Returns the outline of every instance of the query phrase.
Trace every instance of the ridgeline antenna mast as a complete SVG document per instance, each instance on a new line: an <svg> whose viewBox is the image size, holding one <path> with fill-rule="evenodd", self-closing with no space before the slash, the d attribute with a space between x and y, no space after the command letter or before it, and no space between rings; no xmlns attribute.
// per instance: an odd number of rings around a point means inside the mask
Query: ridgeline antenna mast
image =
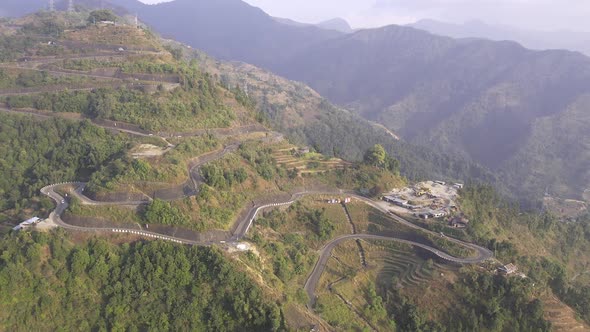
<svg viewBox="0 0 590 332"><path fill-rule="evenodd" d="M67 11L70 13L74 12L74 5L73 0L69 0L68 5Z"/></svg>
<svg viewBox="0 0 590 332"><path fill-rule="evenodd" d="M49 0L49 11L53 12L54 10L55 12L54 0Z"/></svg>

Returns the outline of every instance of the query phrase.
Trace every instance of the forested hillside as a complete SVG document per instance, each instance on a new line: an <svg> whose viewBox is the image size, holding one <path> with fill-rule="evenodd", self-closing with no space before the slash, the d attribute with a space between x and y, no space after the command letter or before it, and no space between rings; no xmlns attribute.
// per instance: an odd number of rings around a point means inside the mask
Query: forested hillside
<svg viewBox="0 0 590 332"><path fill-rule="evenodd" d="M11 209L29 208L33 203L28 200L37 196L40 189L48 184L62 182L88 179L91 174L99 170L115 160L122 158L126 151L130 142L128 138L111 134L104 129L93 126L89 121L73 122L55 120L39 121L27 116L17 116L0 113L0 153L3 157L0 161L0 174L5 174L0 179L0 193L1 199L0 212ZM51 207L51 203L44 202L45 209Z"/></svg>
<svg viewBox="0 0 590 332"><path fill-rule="evenodd" d="M287 134L289 138L295 142L310 146L325 155L338 157L351 161L361 161L365 152L375 144L380 144L399 161L402 175L412 179L436 178L465 180L470 179L482 182L498 184L493 174L485 168L456 155L446 154L425 146L414 145L397 138L387 131L355 114L338 107L326 100L304 84L287 80L266 70L247 64L219 61L199 51L195 51L184 48L186 55L197 59L200 66L217 78L221 85L241 92L252 100L262 120L277 130Z"/></svg>
<svg viewBox="0 0 590 332"><path fill-rule="evenodd" d="M486 245L493 250L499 260L516 262L523 273L538 286L550 289L566 303L576 310L586 322L590 322L590 279L587 274L590 258L587 253L590 249L590 214L579 218L577 222L569 223L560 222L549 213L524 213L516 206L501 196L489 186L469 186L461 192L461 205L466 215L471 218L472 224L467 233L470 239Z"/></svg>
<svg viewBox="0 0 590 332"><path fill-rule="evenodd" d="M256 95L257 107L270 119L272 124L300 142L315 146L323 153L356 160L375 140L386 146L391 154L398 152L405 174L413 178L425 176L456 179L477 178L490 182L492 177L484 169L491 170L497 186L525 202L539 202L545 192L558 196L578 197L590 184L590 175L584 165L588 161L586 128L589 120L584 112L588 82L588 60L581 55L563 51L538 52L527 50L514 43L477 40L454 40L407 27L392 26L355 32L347 35L310 26L305 27L282 24L260 10L238 0L211 1L205 0L194 2L180 0L151 7L132 0L119 5L132 9L158 32L210 53L218 58L245 61L308 84L331 102L352 110L355 114L384 125L408 143L394 142L383 133L372 129L358 118L340 114L330 105L317 98L312 105L301 105L300 101L314 98L303 87L284 91L285 83L267 83L268 74L232 80L233 88L250 88ZM219 71L221 81L228 77L227 66ZM357 140L347 139L347 132L355 133ZM238 66L237 71L242 73L254 71ZM147 102L141 109L151 108L154 103ZM177 17L173 22L164 17ZM130 117L117 117L122 122Z"/></svg>
<svg viewBox="0 0 590 332"><path fill-rule="evenodd" d="M456 40L405 27L390 26L383 28L363 31L328 41L301 54L284 66L280 72L290 78L303 81L334 102L348 107L364 117L382 123L408 141L421 145L434 147L447 153L457 153L492 169L516 192L540 197L546 189L553 193L579 196L590 182L587 165L589 158L587 126L590 120L583 110L587 108L590 78L590 60L581 54L564 51L538 52L527 50L515 43L478 40Z"/></svg>
<svg viewBox="0 0 590 332"><path fill-rule="evenodd" d="M586 215L571 223L562 223L548 213L526 212L482 182L500 183L487 169L431 147L417 147L352 112L334 106L310 88L246 64L217 61L176 42L165 41L144 28L131 25L96 24L92 17L114 17L108 11L79 11L72 14L44 13L0 23L0 152L4 156L0 162L0 330L138 330L273 331L293 330L462 331L548 331L552 322L561 323L544 304L550 301L569 310L573 326L586 326L572 314L589 321L590 224ZM466 228L451 228L447 218L418 219L416 210L397 217L382 196L419 178L465 181L463 190L440 184L457 199L433 198L427 209L439 204L465 222ZM430 36L419 51L404 56L418 59L434 47L440 56L457 42ZM565 133L572 118L566 116L559 121L538 123L546 131ZM14 225L33 216L41 217L37 225L13 232ZM503 276L497 269L510 261L518 266L518 273ZM580 107L569 113L585 119ZM583 157L570 156L571 163L583 163ZM584 135L583 127L574 127L576 135ZM515 178L536 175L515 172ZM532 146L542 152L543 144Z"/></svg>
<svg viewBox="0 0 590 332"><path fill-rule="evenodd" d="M480 40L455 40L407 27L391 26L345 34L309 27L281 24L265 13L238 0L211 1L203 0L193 2L179 0L154 6L146 6L130 1L126 5L137 10L143 18L159 32L224 59L245 61L273 71L288 78L304 82L335 104L345 107L366 118L383 124L407 142L427 147L446 155L456 155L492 170L502 184L521 197L539 202L545 192L559 196L580 197L582 192L590 186L590 176L587 171L588 154L587 115L582 111L587 107L590 61L583 55L565 51L530 51L513 42L496 42ZM315 141L324 143L330 135L320 135ZM178 18L173 22L165 18L173 16Z"/></svg>
<svg viewBox="0 0 590 332"><path fill-rule="evenodd" d="M280 308L266 297L259 286L255 284L238 268L216 249L181 246L160 242L114 245L102 239L90 239L81 243L73 243L69 235L62 232L52 233L22 233L4 237L0 243L2 254L0 258L0 329L14 331L48 330L144 330L175 331L181 330L250 331L275 331L285 328Z"/></svg>

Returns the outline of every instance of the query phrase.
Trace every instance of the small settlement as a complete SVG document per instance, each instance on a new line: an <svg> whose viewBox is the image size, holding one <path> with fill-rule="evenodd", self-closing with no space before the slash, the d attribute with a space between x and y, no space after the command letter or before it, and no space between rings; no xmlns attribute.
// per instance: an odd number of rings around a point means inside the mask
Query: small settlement
<svg viewBox="0 0 590 332"><path fill-rule="evenodd" d="M422 219L442 219L447 222L449 227L458 228L467 228L469 224L469 220L459 211L456 202L458 195L458 191L464 187L461 183L448 184L442 181L427 181L418 183L413 186L394 190L385 194L381 200L390 204L389 208L392 213L406 214L410 214Z"/></svg>

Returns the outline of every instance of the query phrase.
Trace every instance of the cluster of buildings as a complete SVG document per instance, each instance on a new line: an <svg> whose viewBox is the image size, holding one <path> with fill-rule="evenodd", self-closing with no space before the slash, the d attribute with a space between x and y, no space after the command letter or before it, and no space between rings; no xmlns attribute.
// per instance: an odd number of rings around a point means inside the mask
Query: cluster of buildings
<svg viewBox="0 0 590 332"><path fill-rule="evenodd" d="M454 202L458 190L465 186L461 183L456 183L452 184L441 181L427 181L418 184L411 188L405 188L382 197L383 201L410 211L416 217L423 219L440 219L444 222L447 222L449 227L461 229L468 227L469 221L460 212Z"/></svg>
<svg viewBox="0 0 590 332"><path fill-rule="evenodd" d="M417 206L409 204L409 201L393 196L384 196L383 199L384 201L401 207L412 210L419 208L419 206Z"/></svg>
<svg viewBox="0 0 590 332"><path fill-rule="evenodd" d="M417 216L423 219L437 218L441 218L446 216L447 214L447 212L443 211L429 211L431 212L426 212L418 213Z"/></svg>
<svg viewBox="0 0 590 332"><path fill-rule="evenodd" d="M409 201L403 199L395 196L384 196L383 199L384 201L397 206L410 210L414 211L418 209L424 208L423 206L419 206L410 204ZM415 215L423 219L436 218L440 218L446 216L447 212L440 210L428 210L430 211L416 213Z"/></svg>

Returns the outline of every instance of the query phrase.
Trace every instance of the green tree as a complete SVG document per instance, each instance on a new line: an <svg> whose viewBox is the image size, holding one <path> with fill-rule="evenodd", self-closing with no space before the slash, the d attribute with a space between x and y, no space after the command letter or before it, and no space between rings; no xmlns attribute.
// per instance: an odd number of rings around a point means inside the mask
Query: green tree
<svg viewBox="0 0 590 332"><path fill-rule="evenodd" d="M331 237L335 229L335 225L325 215L325 210L315 210L307 214L307 218L314 227L316 233L320 239L325 240Z"/></svg>
<svg viewBox="0 0 590 332"><path fill-rule="evenodd" d="M152 224L173 225L179 225L188 224L189 218L183 215L178 209L173 207L168 203L164 201L159 199L155 199L147 206L144 215L144 220L148 223Z"/></svg>
<svg viewBox="0 0 590 332"><path fill-rule="evenodd" d="M97 23L103 21L109 21L114 22L117 20L117 16L113 14L110 10L96 10L91 12L87 20L88 23L91 24Z"/></svg>
<svg viewBox="0 0 590 332"><path fill-rule="evenodd" d="M383 167L385 165L386 157L387 159L387 154L385 150L382 145L378 144L376 144L366 152L364 159L365 163L366 163L373 166L379 167Z"/></svg>

